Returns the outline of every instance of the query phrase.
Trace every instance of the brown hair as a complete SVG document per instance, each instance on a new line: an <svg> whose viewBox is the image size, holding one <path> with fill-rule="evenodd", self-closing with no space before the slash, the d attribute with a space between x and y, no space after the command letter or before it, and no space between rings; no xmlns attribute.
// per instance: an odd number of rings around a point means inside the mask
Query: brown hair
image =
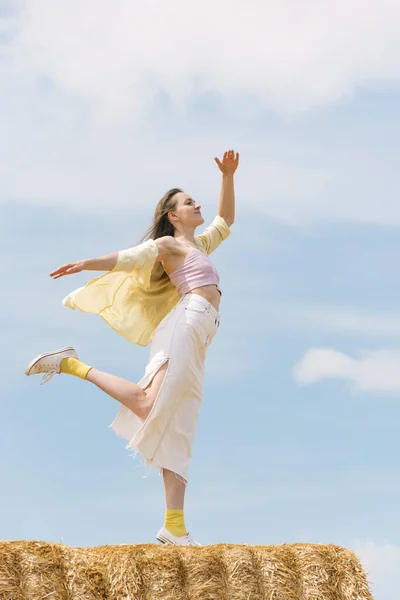
<svg viewBox="0 0 400 600"><path fill-rule="evenodd" d="M168 218L168 212L175 209L177 201L172 198L176 195L174 194L184 191L178 188L173 188L166 192L157 205L154 214L153 222L152 224L141 239L139 243L143 242L150 239L154 240L164 236L170 236L174 237L175 229L173 225Z"/></svg>

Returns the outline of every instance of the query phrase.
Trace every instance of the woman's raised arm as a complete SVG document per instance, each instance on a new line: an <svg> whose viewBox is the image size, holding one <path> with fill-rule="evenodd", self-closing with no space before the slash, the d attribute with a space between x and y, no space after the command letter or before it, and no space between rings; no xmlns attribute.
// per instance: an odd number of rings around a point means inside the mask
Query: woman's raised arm
<svg viewBox="0 0 400 600"><path fill-rule="evenodd" d="M214 159L223 175L218 211L218 215L223 218L229 227L234 223L235 215L235 203L234 180L234 175L239 163L239 153L235 153L234 149L224 152L222 163L217 157Z"/></svg>

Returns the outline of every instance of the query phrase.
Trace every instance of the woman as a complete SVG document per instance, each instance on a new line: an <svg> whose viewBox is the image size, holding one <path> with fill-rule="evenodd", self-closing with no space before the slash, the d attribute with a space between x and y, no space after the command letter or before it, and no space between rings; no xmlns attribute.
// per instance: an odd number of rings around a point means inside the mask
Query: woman
<svg viewBox="0 0 400 600"><path fill-rule="evenodd" d="M107 272L71 293L63 302L68 307L100 315L113 329L135 344L146 345L152 340L149 362L143 378L136 384L88 366L79 360L75 350L70 347L40 355L32 360L25 371L27 375L42 373L44 384L55 372L74 375L92 383L121 403L119 413L111 426L117 434L129 441L128 446L143 456L146 463L160 470L163 476L166 500L165 523L156 536L161 543L179 545L198 545L188 534L184 521L184 499L192 444L202 397L206 352L219 326L219 306L220 300L219 277L208 256L230 234L229 227L234 223L234 175L239 162L239 154L231 150L224 153L222 161L214 158L223 176L218 212L213 222L201 235L194 237L195 229L204 222L200 205L179 189L172 189L161 199L156 209L153 224L140 245L99 258L65 264L50 274L54 279L84 270L96 270Z"/></svg>

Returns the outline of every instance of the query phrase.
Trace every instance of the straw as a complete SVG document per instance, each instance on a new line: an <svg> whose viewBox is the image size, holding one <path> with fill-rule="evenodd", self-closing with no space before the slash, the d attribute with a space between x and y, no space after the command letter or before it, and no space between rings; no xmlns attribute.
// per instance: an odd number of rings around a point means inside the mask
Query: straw
<svg viewBox="0 0 400 600"><path fill-rule="evenodd" d="M147 545L102 546L93 548L76 548L54 543L17 541L0 543L0 600L372 600L366 576L358 559L353 552L335 545L289 544L274 546L221 545L198 547L182 547Z"/></svg>

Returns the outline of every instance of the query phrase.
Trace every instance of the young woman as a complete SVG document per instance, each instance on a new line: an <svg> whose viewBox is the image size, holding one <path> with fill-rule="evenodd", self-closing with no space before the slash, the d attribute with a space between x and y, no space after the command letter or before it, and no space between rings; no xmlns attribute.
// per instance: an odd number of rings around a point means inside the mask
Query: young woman
<svg viewBox="0 0 400 600"><path fill-rule="evenodd" d="M65 264L49 274L55 279L84 270L94 270L107 272L70 294L63 302L68 307L99 315L116 331L132 342L143 346L152 341L149 361L143 378L136 384L88 366L79 360L75 349L69 347L37 356L26 368L26 375L43 374L44 384L56 373L74 375L94 384L122 404L119 413L111 426L117 434L129 441L128 446L143 456L147 464L159 469L163 476L166 500L165 523L156 536L161 543L179 545L198 545L187 532L184 521L184 499L192 445L202 398L206 354L219 325L219 306L221 294L218 274L208 256L229 235L234 219L234 174L239 164L239 154L231 150L224 153L222 161L214 158L223 176L218 212L213 222L201 235L194 237L195 229L204 222L201 212L201 206L180 189L173 189L166 193L156 207L153 224L139 245L104 257Z"/></svg>

